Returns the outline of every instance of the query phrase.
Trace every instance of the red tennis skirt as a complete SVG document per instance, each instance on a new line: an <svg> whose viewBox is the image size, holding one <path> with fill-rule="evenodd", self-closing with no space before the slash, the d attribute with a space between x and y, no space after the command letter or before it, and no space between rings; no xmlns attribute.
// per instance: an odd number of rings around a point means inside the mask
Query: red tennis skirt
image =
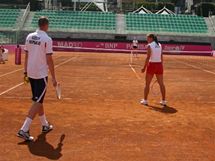
<svg viewBox="0 0 215 161"><path fill-rule="evenodd" d="M163 73L163 64L160 62L149 62L148 66L147 67L147 72L145 73L149 74L153 74L151 75L158 74L162 75Z"/></svg>

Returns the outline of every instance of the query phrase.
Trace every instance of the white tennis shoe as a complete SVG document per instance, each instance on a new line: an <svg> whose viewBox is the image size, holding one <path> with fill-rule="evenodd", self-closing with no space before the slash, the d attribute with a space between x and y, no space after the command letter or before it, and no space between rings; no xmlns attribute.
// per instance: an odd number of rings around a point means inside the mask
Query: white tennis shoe
<svg viewBox="0 0 215 161"><path fill-rule="evenodd" d="M34 137L30 135L29 131L25 132L23 130L19 130L19 133L18 131L17 136L25 140L26 141L33 141L34 139Z"/></svg>
<svg viewBox="0 0 215 161"><path fill-rule="evenodd" d="M47 133L51 131L52 129L53 131L53 124L52 126L49 122L47 126L42 126L42 133Z"/></svg>
<svg viewBox="0 0 215 161"><path fill-rule="evenodd" d="M166 100L162 100L161 102L160 100L160 105L165 106L167 105L167 101Z"/></svg>
<svg viewBox="0 0 215 161"><path fill-rule="evenodd" d="M141 104L147 106L148 105L148 101L144 99L143 98L140 102Z"/></svg>

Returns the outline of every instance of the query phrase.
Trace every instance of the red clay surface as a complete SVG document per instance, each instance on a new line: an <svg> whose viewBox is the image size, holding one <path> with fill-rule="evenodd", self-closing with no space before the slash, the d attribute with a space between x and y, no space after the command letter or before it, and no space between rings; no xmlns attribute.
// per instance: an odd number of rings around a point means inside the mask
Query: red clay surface
<svg viewBox="0 0 215 161"><path fill-rule="evenodd" d="M122 54L88 53L58 53L54 55L57 77L62 86L62 95L63 99L59 101L55 97L55 92L50 82L44 105L45 105L47 119L54 124L54 130L46 135L40 135L40 123L38 118L35 119L31 127L31 134L35 137L35 141L30 143L25 143L21 139L16 137L16 133L22 125L31 102L31 93L29 85L22 85L14 87L22 82L23 75L21 70L22 66L14 66L14 57L10 55L10 60L4 65L0 64L0 125L1 133L0 138L1 142L0 147L0 161L37 161L51 160L74 161L211 161L215 160L215 58L211 57L177 56L165 56L165 80L167 91L167 97L170 105L164 109L156 103L160 101L159 96L149 95L150 106L146 107L139 104L140 99L143 97L144 75L139 72L143 63L143 55L140 59L135 59L133 67L136 71L137 75L133 72L128 64L130 55ZM3 94L1 93L13 87L15 88Z"/></svg>

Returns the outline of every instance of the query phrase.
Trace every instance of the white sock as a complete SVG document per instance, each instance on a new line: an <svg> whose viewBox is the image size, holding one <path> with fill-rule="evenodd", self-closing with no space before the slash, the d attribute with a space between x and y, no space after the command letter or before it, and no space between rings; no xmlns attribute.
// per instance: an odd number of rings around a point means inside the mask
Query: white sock
<svg viewBox="0 0 215 161"><path fill-rule="evenodd" d="M25 132L29 131L30 125L32 121L33 120L28 117L27 116L24 122L22 128L21 126L21 130L23 130Z"/></svg>
<svg viewBox="0 0 215 161"><path fill-rule="evenodd" d="M42 116L39 116L42 126L48 126L48 120L47 122L46 117L44 113Z"/></svg>

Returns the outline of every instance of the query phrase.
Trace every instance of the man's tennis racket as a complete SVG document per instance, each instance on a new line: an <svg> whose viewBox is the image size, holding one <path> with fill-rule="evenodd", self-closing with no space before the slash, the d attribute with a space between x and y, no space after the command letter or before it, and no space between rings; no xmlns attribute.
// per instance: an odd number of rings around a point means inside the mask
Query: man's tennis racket
<svg viewBox="0 0 215 161"><path fill-rule="evenodd" d="M57 99L61 99L61 87L59 83L58 83L55 89L56 91L56 93Z"/></svg>
<svg viewBox="0 0 215 161"><path fill-rule="evenodd" d="M151 90L152 94L156 96L160 94L160 88L158 83L156 79L152 84L151 86Z"/></svg>

